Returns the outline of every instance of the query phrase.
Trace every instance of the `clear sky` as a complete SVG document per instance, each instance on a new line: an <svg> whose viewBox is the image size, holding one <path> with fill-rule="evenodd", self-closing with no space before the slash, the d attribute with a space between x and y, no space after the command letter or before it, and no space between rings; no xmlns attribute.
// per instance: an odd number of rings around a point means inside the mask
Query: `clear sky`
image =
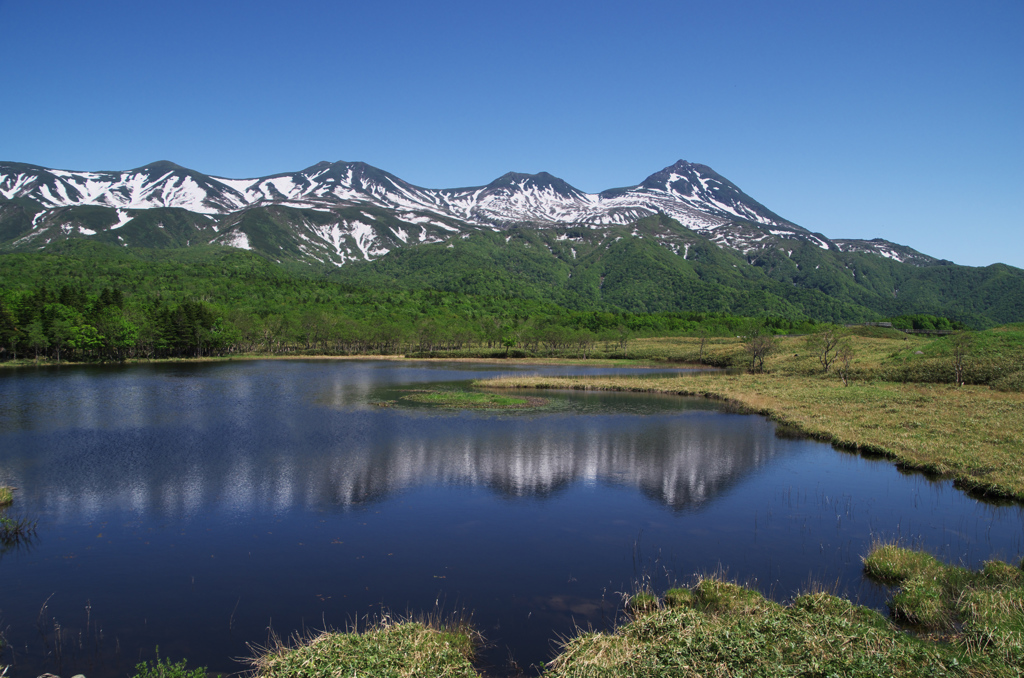
<svg viewBox="0 0 1024 678"><path fill-rule="evenodd" d="M0 0L0 159L75 170L127 169L165 158L207 174L241 178L298 170L322 160L363 160L420 186L435 188L482 185L508 171L547 171L588 192L635 184L680 158L709 165L779 215L831 238L885 238L964 265L1024 264L1024 1L848 0L566 2L523 0L517 2L217 1L133 2L46 0Z"/></svg>

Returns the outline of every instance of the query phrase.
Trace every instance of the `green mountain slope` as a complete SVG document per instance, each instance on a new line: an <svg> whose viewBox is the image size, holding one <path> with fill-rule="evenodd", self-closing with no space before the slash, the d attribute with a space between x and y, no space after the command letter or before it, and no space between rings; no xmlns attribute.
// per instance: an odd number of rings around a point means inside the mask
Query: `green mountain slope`
<svg viewBox="0 0 1024 678"><path fill-rule="evenodd" d="M671 311L724 312L746 315L768 314L840 322L857 322L904 314L923 313L949 317L980 327L1024 319L1024 271L1003 265L975 269L941 262L930 266L914 266L866 253L828 251L806 242L793 242L791 251L763 250L747 255L724 249L661 215L644 219L629 227L549 229L521 228L453 237L446 242L398 250L371 262L358 262L333 271L331 278L360 286L417 289L426 288L465 293L547 299L570 309L622 310L635 313ZM661 244L671 234L682 244L674 252Z"/></svg>

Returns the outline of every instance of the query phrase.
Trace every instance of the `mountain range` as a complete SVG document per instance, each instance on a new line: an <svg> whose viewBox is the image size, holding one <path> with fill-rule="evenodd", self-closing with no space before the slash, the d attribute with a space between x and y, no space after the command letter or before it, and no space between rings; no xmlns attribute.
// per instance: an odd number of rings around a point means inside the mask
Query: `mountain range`
<svg viewBox="0 0 1024 678"><path fill-rule="evenodd" d="M468 292L543 295L570 307L621 308L632 311L741 309L764 297L765 310L830 319L861 319L904 312L934 313L985 323L1024 320L1024 272L1008 266L962 267L886 240L829 239L778 216L709 167L680 160L632 186L588 194L547 173L508 173L481 187L427 190L362 162L321 162L301 171L250 179L216 178L163 160L134 170L78 172L0 161L0 252L38 252L67 241L85 239L122 247L168 248L221 245L250 250L274 262L335 267L332 276L369 285L427 286Z"/></svg>

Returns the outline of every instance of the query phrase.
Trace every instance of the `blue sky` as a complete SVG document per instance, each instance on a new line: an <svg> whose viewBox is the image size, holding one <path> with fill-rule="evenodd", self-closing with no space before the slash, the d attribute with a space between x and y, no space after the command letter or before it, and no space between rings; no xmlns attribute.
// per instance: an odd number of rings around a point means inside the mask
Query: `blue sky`
<svg viewBox="0 0 1024 678"><path fill-rule="evenodd" d="M679 159L707 164L781 216L832 238L885 238L961 264L1024 263L1024 2L863 1L537 2L232 2L179 0L173 3L44 0L0 2L2 78L0 159L78 170L126 169L164 158L208 174L238 178L298 170L322 160L364 160L418 185L436 188L485 184L507 171L550 172L587 192L632 184Z"/></svg>

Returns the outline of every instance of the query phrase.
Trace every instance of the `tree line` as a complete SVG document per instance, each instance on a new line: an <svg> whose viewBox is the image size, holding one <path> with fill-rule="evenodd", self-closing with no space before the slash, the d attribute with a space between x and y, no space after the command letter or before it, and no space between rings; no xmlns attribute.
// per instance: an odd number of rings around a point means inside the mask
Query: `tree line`
<svg viewBox="0 0 1024 678"><path fill-rule="evenodd" d="M565 310L553 305L518 299L482 299L431 290L352 290L343 288L275 303L233 304L205 295L179 299L161 293L125 292L109 285L92 294L81 284L66 283L57 288L44 285L28 290L0 290L0 360L47 358L58 361L122 361L131 359L192 358L238 354L432 354L470 350L495 352L570 353L586 358L599 344L625 351L631 338L705 333L725 337L743 333L750 320L722 313L673 313L641 314ZM778 317L761 319L761 324L773 333L813 327L811 322Z"/></svg>

